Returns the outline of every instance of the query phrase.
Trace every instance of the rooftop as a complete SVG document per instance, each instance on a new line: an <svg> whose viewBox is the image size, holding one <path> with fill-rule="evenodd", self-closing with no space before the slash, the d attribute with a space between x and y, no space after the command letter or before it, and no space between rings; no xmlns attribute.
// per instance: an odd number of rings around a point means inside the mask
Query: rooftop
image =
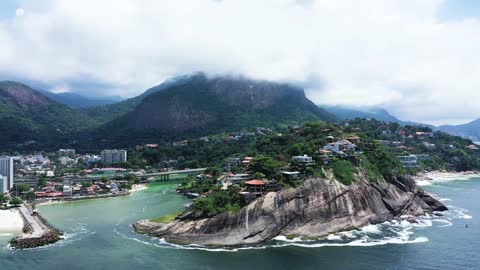
<svg viewBox="0 0 480 270"><path fill-rule="evenodd" d="M246 181L245 184L250 185L264 185L266 184L265 181L261 180L249 180L251 181Z"/></svg>

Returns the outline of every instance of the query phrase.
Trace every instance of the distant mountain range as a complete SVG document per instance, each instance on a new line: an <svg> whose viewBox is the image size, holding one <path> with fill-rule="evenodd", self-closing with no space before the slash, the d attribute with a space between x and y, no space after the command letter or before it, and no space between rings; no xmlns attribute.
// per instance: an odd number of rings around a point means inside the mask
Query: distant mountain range
<svg viewBox="0 0 480 270"><path fill-rule="evenodd" d="M90 98L83 96L79 94L67 92L61 93L55 93L48 91L38 90L43 94L48 97L58 102L68 106L71 108L81 108L98 106L116 103L123 100L121 97L116 97L94 98Z"/></svg>
<svg viewBox="0 0 480 270"><path fill-rule="evenodd" d="M258 127L272 127L299 124L303 122L317 120L334 121L358 118L374 118L381 121L394 122L403 125L421 125L480 141L480 119L464 125L434 127L429 125L401 120L392 115L386 109L375 107L363 107L317 106L306 97L302 89L286 84L224 76L210 78L201 73L178 77L146 90L142 95L115 103L89 107L95 102L73 94L55 94L48 92L35 90L23 84L10 81L0 82L0 140L3 146L10 146L29 141L43 142L43 146L47 145L56 146L74 141L88 142L91 147L96 147L98 142L132 144L133 141L140 141L146 138L159 140L163 136L173 138Z"/></svg>
<svg viewBox="0 0 480 270"><path fill-rule="evenodd" d="M436 130L470 139L476 142L480 142L480 119L461 125L444 125L436 127L436 126L420 123L409 121L403 121L390 114L387 110L377 107L357 107L335 106L329 106L319 105L321 106L341 120L345 120L357 118L370 118L387 122L394 122L403 125L413 125L426 126Z"/></svg>
<svg viewBox="0 0 480 270"><path fill-rule="evenodd" d="M446 125L440 126L436 129L450 134L459 136L470 139L476 142L480 142L480 119L478 119L471 122L465 124L459 125Z"/></svg>
<svg viewBox="0 0 480 270"><path fill-rule="evenodd" d="M201 73L195 75L180 77L149 89L139 96L113 104L73 109L66 105L67 101L59 102L59 95L38 91L20 83L8 81L0 82L0 124L2 145L9 146L31 140L51 145L74 141L88 140L91 146L99 141L124 142L129 145L132 140L140 140L144 135L159 139L162 135L175 136L187 136L194 134L208 134L216 132L231 131L257 126L272 127L284 124L299 124L306 121L318 120L335 121L335 117L306 98L303 90L289 85L263 81L256 81L243 78L223 77L209 78ZM79 103L69 105L80 107ZM115 139L123 136L122 140Z"/></svg>
<svg viewBox="0 0 480 270"><path fill-rule="evenodd" d="M377 121L392 122L397 123L401 125L409 125L426 126L432 128L436 128L432 125L427 124L408 121L403 121L392 115L388 111L383 108L377 107L364 107L360 106L356 107L338 106L318 105L324 108L331 113L335 115L338 119L342 120L346 120L358 118L369 118L379 120Z"/></svg>

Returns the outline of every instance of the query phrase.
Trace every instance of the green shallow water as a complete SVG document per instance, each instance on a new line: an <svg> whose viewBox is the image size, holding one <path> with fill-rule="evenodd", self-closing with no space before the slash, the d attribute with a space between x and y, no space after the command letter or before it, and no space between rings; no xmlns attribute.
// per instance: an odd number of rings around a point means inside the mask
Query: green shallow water
<svg viewBox="0 0 480 270"><path fill-rule="evenodd" d="M31 250L19 251L9 250L6 245L7 237L0 238L0 270L23 269L138 269L339 269L479 269L480 261L480 224L477 218L480 214L480 178L475 180L443 182L426 187L430 191L445 199L446 204L452 206L452 211L443 217L422 218L420 224L414 225L406 223L374 225L368 226L360 231L346 233L343 237L333 236L328 240L317 242L303 242L287 243L283 241L273 241L262 247L235 251L229 250L221 250L209 251L197 249L188 249L172 246L152 238L134 233L129 225L140 219L157 217L180 210L189 200L175 193L176 183L150 185L149 189L138 192L128 197L86 201L41 206L39 210L51 223L67 233L67 239L51 246Z"/></svg>

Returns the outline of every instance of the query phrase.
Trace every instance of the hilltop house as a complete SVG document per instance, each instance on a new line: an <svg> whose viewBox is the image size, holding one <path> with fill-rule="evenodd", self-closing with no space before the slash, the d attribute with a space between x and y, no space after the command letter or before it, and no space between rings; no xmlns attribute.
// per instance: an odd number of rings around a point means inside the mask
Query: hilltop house
<svg viewBox="0 0 480 270"><path fill-rule="evenodd" d="M424 140L428 138L428 137L432 137L434 135L430 132L417 132L413 135L415 135L415 138L422 140Z"/></svg>
<svg viewBox="0 0 480 270"><path fill-rule="evenodd" d="M333 143L329 143L323 147L323 150L327 150L338 154L344 154L345 152L352 151L356 151L357 147L357 146L348 140L341 140Z"/></svg>
<svg viewBox="0 0 480 270"><path fill-rule="evenodd" d="M294 180L299 178L300 176L300 172L296 171L283 171L281 172L283 176L283 177L289 180Z"/></svg>
<svg viewBox="0 0 480 270"><path fill-rule="evenodd" d="M434 148L435 148L435 144L430 143L425 141L424 143L423 141L423 145L427 148L431 148L429 149Z"/></svg>
<svg viewBox="0 0 480 270"><path fill-rule="evenodd" d="M313 158L307 155L302 155L304 156L293 156L291 160L299 163L303 165L307 165L312 164L314 163Z"/></svg>
<svg viewBox="0 0 480 270"><path fill-rule="evenodd" d="M466 148L469 150L478 150L480 149L476 146L472 144L472 145L467 146Z"/></svg>

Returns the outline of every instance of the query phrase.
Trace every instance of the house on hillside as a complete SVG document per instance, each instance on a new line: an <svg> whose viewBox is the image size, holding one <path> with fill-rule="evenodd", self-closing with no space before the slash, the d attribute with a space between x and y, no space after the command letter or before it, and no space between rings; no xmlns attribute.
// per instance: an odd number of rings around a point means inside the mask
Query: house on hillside
<svg viewBox="0 0 480 270"><path fill-rule="evenodd" d="M435 144L430 143L425 141L425 142L422 143L425 147L431 149L435 148Z"/></svg>
<svg viewBox="0 0 480 270"><path fill-rule="evenodd" d="M253 159L253 157L246 157L242 160L242 164L245 165L247 165L251 163Z"/></svg>
<svg viewBox="0 0 480 270"><path fill-rule="evenodd" d="M336 153L344 152L343 153L350 151L356 151L357 147L357 146L348 140L341 140L333 143L329 143L323 147L323 150L326 150Z"/></svg>
<svg viewBox="0 0 480 270"><path fill-rule="evenodd" d="M189 141L187 140L180 140L182 141L177 141L172 144L175 146L187 146Z"/></svg>
<svg viewBox="0 0 480 270"><path fill-rule="evenodd" d="M478 150L480 149L476 146L472 144L472 145L467 146L466 148L469 150Z"/></svg>
<svg viewBox="0 0 480 270"><path fill-rule="evenodd" d="M415 132L414 136L415 138L420 140L424 140L430 137L433 137L433 134L430 132Z"/></svg>
<svg viewBox="0 0 480 270"><path fill-rule="evenodd" d="M350 136L346 138L347 141L355 143L359 142L361 138L358 136Z"/></svg>
<svg viewBox="0 0 480 270"><path fill-rule="evenodd" d="M296 171L283 171L281 172L283 177L288 180L295 180L300 178L300 172Z"/></svg>
<svg viewBox="0 0 480 270"><path fill-rule="evenodd" d="M313 158L307 155L302 155L304 156L294 156L292 157L292 161L298 162L299 164L306 165L314 164Z"/></svg>

